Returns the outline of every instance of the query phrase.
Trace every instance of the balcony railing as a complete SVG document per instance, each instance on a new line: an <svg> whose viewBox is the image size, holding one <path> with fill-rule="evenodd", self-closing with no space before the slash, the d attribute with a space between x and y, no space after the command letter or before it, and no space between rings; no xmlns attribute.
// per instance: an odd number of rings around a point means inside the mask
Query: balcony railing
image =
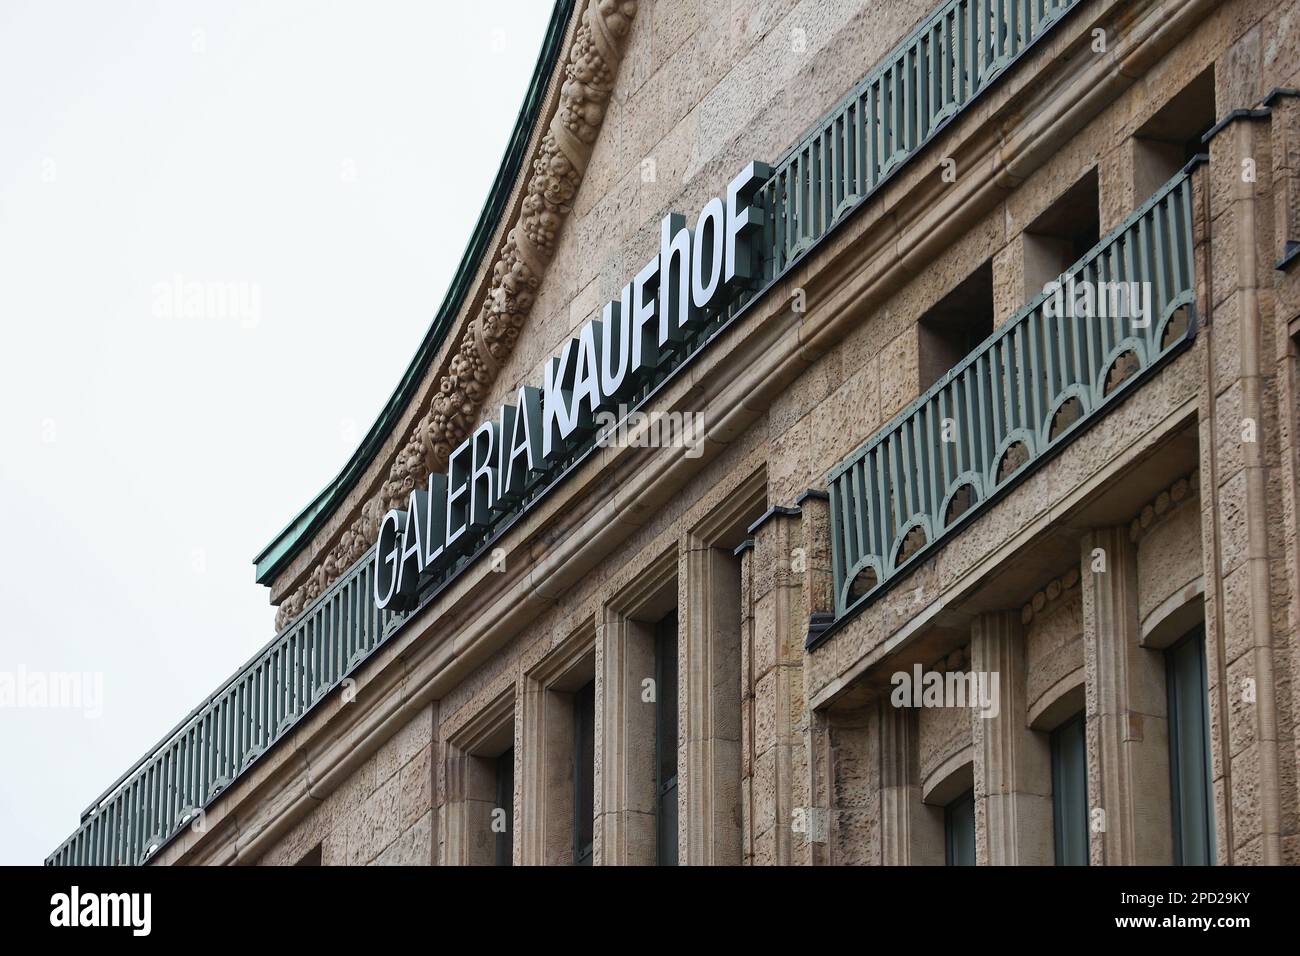
<svg viewBox="0 0 1300 956"><path fill-rule="evenodd" d="M295 621L177 727L87 809L76 832L46 859L47 865L139 865L186 826L195 824L203 808L288 732L320 700L335 688L383 642L388 614L375 609L371 579L374 570L373 550L356 563Z"/></svg>
<svg viewBox="0 0 1300 956"><path fill-rule="evenodd" d="M900 43L775 166L772 177L759 193L767 213L762 242L763 271L758 288L745 293L703 327L697 337L663 367L667 373L683 363L893 175L963 109L1081 0L947 0ZM369 554L88 808L77 831L46 859L47 864L139 864L172 838L383 642L390 618L374 609ZM590 450L585 445L554 468L558 477ZM485 548L513 518L501 514L485 538ZM649 383L629 400L634 405L647 399L657 383ZM550 490L550 478L539 483L526 505ZM471 561L462 561L447 573L452 577Z"/></svg>
<svg viewBox="0 0 1300 956"><path fill-rule="evenodd" d="M868 197L1070 10L1080 0L948 0L926 19L819 122L776 166L760 197L768 215L764 238L766 277L778 277L848 213Z"/></svg>
<svg viewBox="0 0 1300 956"><path fill-rule="evenodd" d="M1040 294L851 456L828 473L836 618L875 598L1021 478L1073 438L1195 335L1191 169L1195 160L1063 275L1061 297ZM1128 290L1149 290L1151 311L1144 319ZM1070 307L1085 288L1097 293L1090 308Z"/></svg>

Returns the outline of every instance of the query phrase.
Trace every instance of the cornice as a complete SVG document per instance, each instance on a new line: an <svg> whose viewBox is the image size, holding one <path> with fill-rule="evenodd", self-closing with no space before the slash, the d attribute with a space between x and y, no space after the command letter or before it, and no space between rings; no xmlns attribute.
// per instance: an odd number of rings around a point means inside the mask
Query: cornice
<svg viewBox="0 0 1300 956"><path fill-rule="evenodd" d="M1200 487L1200 473L1198 469L1193 471L1187 476L1176 481L1167 489L1163 490L1157 495L1134 516L1129 525L1129 538L1134 543L1139 542L1152 526L1168 515L1185 501L1199 495Z"/></svg>
<svg viewBox="0 0 1300 956"><path fill-rule="evenodd" d="M1034 594L1030 600L1022 606L1020 618L1023 625L1029 626L1036 617L1040 618L1057 605L1062 598L1067 597L1079 586L1081 580L1078 567L1071 567L1062 575L1054 579Z"/></svg>

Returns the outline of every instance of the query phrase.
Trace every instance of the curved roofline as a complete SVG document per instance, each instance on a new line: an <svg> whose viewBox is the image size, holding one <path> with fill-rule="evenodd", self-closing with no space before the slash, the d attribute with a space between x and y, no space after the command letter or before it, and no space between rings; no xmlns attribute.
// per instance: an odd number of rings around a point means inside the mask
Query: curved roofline
<svg viewBox="0 0 1300 956"><path fill-rule="evenodd" d="M418 389L430 365L449 333L470 289L479 264L508 206L514 185L524 163L541 106L545 100L550 78L562 52L562 42L577 0L556 0L533 75L495 180L440 309L399 384L358 447L339 474L254 558L256 582L269 585L286 565L296 555L352 489L385 442Z"/></svg>

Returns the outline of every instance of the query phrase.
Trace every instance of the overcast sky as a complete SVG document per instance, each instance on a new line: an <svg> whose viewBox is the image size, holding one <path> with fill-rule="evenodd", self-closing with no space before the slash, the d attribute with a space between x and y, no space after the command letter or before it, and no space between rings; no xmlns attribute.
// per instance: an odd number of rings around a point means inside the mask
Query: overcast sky
<svg viewBox="0 0 1300 956"><path fill-rule="evenodd" d="M0 712L0 863L38 863L74 830L81 810L273 635L267 590L254 583L251 559L340 469L394 388L442 299L499 164L552 11L550 0L500 0L471 4L423 2L67 2L3 0L0 14ZM30 693L3 700L5 676L30 688L68 671L81 674L79 707L43 707Z"/></svg>

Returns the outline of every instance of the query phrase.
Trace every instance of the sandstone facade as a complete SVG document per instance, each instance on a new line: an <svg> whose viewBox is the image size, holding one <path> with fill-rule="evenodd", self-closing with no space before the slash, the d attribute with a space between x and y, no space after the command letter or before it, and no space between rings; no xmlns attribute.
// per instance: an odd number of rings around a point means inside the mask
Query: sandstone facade
<svg viewBox="0 0 1300 956"><path fill-rule="evenodd" d="M602 448L503 537L499 562L474 564L408 619L358 671L350 694L334 693L205 809L205 827L172 838L154 859L164 863L462 864L500 862L499 820L508 820L505 853L514 864L573 864L584 852L578 778L591 773L590 854L596 865L662 861L666 839L681 864L941 864L952 855L954 807L970 793L977 864L1054 862L1053 732L1080 716L1085 738L1090 863L1175 863L1166 652L1188 634L1203 633L1215 862L1300 863L1296 677L1300 675L1300 554L1297 547L1300 272L1287 258L1300 236L1300 97L1299 0L1085 0L653 398L655 409L704 413L707 439L698 458L679 448ZM731 5L699 0L587 1L573 15L569 74L557 78L518 197L517 233L505 234L406 427L340 511L272 585L289 620L370 544L378 501L445 459L449 445L523 385L541 382L545 362L654 254L664 214L696 211L752 159L774 162L938 3L934 1L761 0ZM935 309L953 293L986 303L990 333L1032 298L1059 244L1107 235L1183 165L1190 142L1208 131L1208 161L1192 168L1198 330L1193 343L906 573L906 579L807 646L810 633L833 617L827 473L927 389L936 375ZM942 671L999 673L998 715L890 703L891 676L917 665ZM672 682L656 662L664 620L675 614L676 737L645 690ZM592 752L582 750L583 694L594 686Z"/></svg>

